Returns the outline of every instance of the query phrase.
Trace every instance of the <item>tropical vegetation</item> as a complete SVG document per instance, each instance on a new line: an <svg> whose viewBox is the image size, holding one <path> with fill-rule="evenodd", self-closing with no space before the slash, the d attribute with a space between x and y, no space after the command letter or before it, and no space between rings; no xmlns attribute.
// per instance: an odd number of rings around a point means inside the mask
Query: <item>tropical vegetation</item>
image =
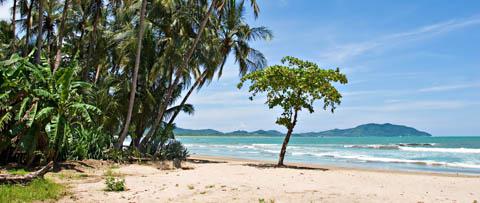
<svg viewBox="0 0 480 203"><path fill-rule="evenodd" d="M270 40L273 34L267 27L252 27L246 21L247 9L257 18L260 11L256 1L222 0L92 0L13 0L11 21L0 21L0 163L15 162L27 165L43 164L48 161L58 161L70 159L122 159L133 156L143 156L164 159L185 158L189 152L179 143L174 141L175 120L180 113L194 114L194 106L188 103L188 99L193 92L209 84L214 78L221 77L229 56L237 63L239 74L244 75L266 66L266 57L249 44L257 40Z"/></svg>

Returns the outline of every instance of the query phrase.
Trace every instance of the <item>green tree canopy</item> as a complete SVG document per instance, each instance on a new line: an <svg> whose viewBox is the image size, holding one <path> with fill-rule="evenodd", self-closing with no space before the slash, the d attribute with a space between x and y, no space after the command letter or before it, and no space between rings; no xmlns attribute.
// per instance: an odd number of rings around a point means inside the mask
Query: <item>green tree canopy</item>
<svg viewBox="0 0 480 203"><path fill-rule="evenodd" d="M249 92L252 93L251 100L259 93L266 93L267 99L266 103L270 108L279 107L283 109L281 116L277 119L276 123L286 127L288 131L280 154L279 165L283 165L283 160L287 144L296 124L298 112L306 108L310 113L314 113L314 102L319 100L323 102L323 110L329 110L333 113L337 105L340 104L342 96L332 83L346 84L348 82L346 75L340 73L339 69L334 70L330 69L322 69L315 63L301 60L294 57L288 56L281 59L282 65L275 65L268 68L250 73L244 76L238 86L241 89L245 82L250 82Z"/></svg>

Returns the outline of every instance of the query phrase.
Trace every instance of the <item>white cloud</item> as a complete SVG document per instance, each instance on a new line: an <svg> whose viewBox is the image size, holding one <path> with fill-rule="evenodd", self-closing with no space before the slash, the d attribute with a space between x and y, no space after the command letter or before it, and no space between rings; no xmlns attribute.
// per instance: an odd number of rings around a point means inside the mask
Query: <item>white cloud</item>
<svg viewBox="0 0 480 203"><path fill-rule="evenodd" d="M351 111L361 111L384 112L400 112L411 111L432 110L448 110L465 108L471 106L475 106L480 104L480 102L462 101L461 100L457 101L451 100L439 101L403 101L397 100L399 101L393 101L387 102L382 105L357 106L343 107L343 109Z"/></svg>
<svg viewBox="0 0 480 203"><path fill-rule="evenodd" d="M319 56L324 59L330 61L341 62L349 60L351 58L385 47L394 45L400 43L422 39L449 32L469 26L478 25L480 24L480 16L474 16L466 19L456 19L447 21L425 26L409 31L391 34L362 42L357 43L345 44L337 46L330 50L326 51Z"/></svg>
<svg viewBox="0 0 480 203"><path fill-rule="evenodd" d="M424 88L417 90L420 92L438 92L456 90L463 89L476 88L480 88L480 82L475 82L477 83L470 83L458 84L446 85L442 85Z"/></svg>
<svg viewBox="0 0 480 203"><path fill-rule="evenodd" d="M10 20L11 18L11 12L10 8L11 8L13 3L11 2L13 1L8 1L6 2L1 5L0 6L0 20Z"/></svg>

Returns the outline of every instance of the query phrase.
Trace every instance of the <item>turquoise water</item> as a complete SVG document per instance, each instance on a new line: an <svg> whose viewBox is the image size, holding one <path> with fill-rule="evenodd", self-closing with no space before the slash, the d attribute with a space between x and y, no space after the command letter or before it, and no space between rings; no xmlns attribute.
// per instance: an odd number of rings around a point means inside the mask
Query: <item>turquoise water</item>
<svg viewBox="0 0 480 203"><path fill-rule="evenodd" d="M338 166L404 170L444 172L453 173L469 173L480 174L480 137L361 137L292 137L288 146L285 162L313 163ZM185 144L191 154L222 156L260 160L277 160L283 137L259 137L247 136L243 137L223 136L183 136L178 138Z"/></svg>

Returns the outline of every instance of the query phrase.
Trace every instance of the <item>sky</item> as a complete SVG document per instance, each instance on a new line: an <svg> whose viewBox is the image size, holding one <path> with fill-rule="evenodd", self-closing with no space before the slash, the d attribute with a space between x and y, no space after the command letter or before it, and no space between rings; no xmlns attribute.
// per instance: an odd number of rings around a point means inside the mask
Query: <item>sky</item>
<svg viewBox="0 0 480 203"><path fill-rule="evenodd" d="M264 42L252 42L251 45L266 55L269 65L279 64L282 56L293 56L319 64L323 68L339 68L349 78L349 84L337 86L343 96L341 104L333 114L322 109L322 103L316 103L316 111L312 114L301 112L295 131L300 132L322 131L337 128L348 128L367 123L390 123L410 126L437 136L463 136L480 135L480 0L461 0L453 2L448 0L391 1L379 0L352 1L342 0L260 0L259 3L261 11L259 18L255 20L249 12L245 20L252 26L266 26L274 32L274 39ZM180 115L176 122L178 127L194 129L204 129L209 128L222 131L272 129L285 132L284 128L274 123L280 113L280 109L270 109L264 104L265 96L259 96L250 101L247 88L236 89L239 81L238 66L230 58L222 76L191 96L188 102L195 105L195 115ZM0 19L8 19L8 3L0 7Z"/></svg>

